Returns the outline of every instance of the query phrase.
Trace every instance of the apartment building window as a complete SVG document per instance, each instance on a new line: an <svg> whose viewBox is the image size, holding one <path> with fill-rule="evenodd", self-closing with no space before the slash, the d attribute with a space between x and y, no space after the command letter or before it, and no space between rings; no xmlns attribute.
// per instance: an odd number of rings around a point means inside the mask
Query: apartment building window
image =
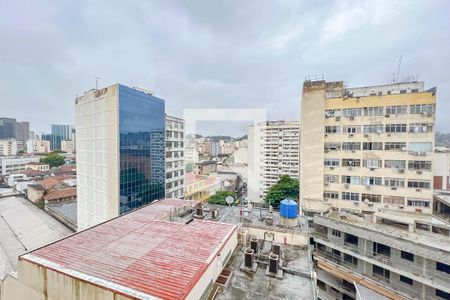
<svg viewBox="0 0 450 300"><path fill-rule="evenodd" d="M450 298L450 293L448 293L438 289L436 289L435 294L435 295L444 299L449 300Z"/></svg>
<svg viewBox="0 0 450 300"><path fill-rule="evenodd" d="M413 285L413 280L405 276L401 275L400 276L400 281L405 283L409 285Z"/></svg>
<svg viewBox="0 0 450 300"><path fill-rule="evenodd" d="M402 133L407 132L407 124L386 124L385 127L385 132L388 133Z"/></svg>
<svg viewBox="0 0 450 300"><path fill-rule="evenodd" d="M361 143L357 142L343 142L342 145L342 149L345 150L349 150L353 151L357 150L361 150Z"/></svg>
<svg viewBox="0 0 450 300"><path fill-rule="evenodd" d="M382 166L382 160L378 159L364 159L363 162L363 166L369 168L381 168Z"/></svg>
<svg viewBox="0 0 450 300"><path fill-rule="evenodd" d="M414 133L419 133L432 132L433 128L433 124L429 123L411 123L409 128L409 132Z"/></svg>
<svg viewBox="0 0 450 300"><path fill-rule="evenodd" d="M385 144L384 149L388 151L403 151L401 150L406 149L406 142L385 142Z"/></svg>
<svg viewBox="0 0 450 300"><path fill-rule="evenodd" d="M325 143L324 148L327 151L336 151L341 149L341 143Z"/></svg>
<svg viewBox="0 0 450 300"><path fill-rule="evenodd" d="M372 124L368 125L364 125L363 128L363 133L383 133L383 124Z"/></svg>
<svg viewBox="0 0 450 300"><path fill-rule="evenodd" d="M405 105L401 106L387 106L386 109L386 115L398 115L407 114L407 106Z"/></svg>
<svg viewBox="0 0 450 300"><path fill-rule="evenodd" d="M420 104L418 105L410 105L410 114L429 114L433 113L433 105L431 104Z"/></svg>
<svg viewBox="0 0 450 300"><path fill-rule="evenodd" d="M404 187L405 185L405 181L404 179L394 178L384 178L385 186L394 187Z"/></svg>
<svg viewBox="0 0 450 300"><path fill-rule="evenodd" d="M383 203L386 204L404 205L404 201L405 201L404 197L398 196L384 196L383 199Z"/></svg>
<svg viewBox="0 0 450 300"><path fill-rule="evenodd" d="M366 107L362 110L364 110L364 116L383 116L384 114L384 107Z"/></svg>
<svg viewBox="0 0 450 300"><path fill-rule="evenodd" d="M360 184L361 182L361 178L358 176L352 176L342 175L342 183L347 184Z"/></svg>
<svg viewBox="0 0 450 300"><path fill-rule="evenodd" d="M338 175L334 175L326 174L325 173L324 178L325 183L339 183L339 179Z"/></svg>
<svg viewBox="0 0 450 300"><path fill-rule="evenodd" d="M340 133L340 126L325 126L325 133L328 134L336 134Z"/></svg>
<svg viewBox="0 0 450 300"><path fill-rule="evenodd" d="M362 184L365 185L382 185L382 177L362 177Z"/></svg>
<svg viewBox="0 0 450 300"><path fill-rule="evenodd" d="M439 262L436 262L436 270L444 272L448 274L450 274L450 265Z"/></svg>
<svg viewBox="0 0 450 300"><path fill-rule="evenodd" d="M380 243L374 242L373 243L373 251L374 255L382 255L388 257L390 257L391 253L391 248L388 246Z"/></svg>
<svg viewBox="0 0 450 300"><path fill-rule="evenodd" d="M354 266L357 266L358 264L358 260L357 258L352 256L348 254L345 254L344 252L344 261Z"/></svg>
<svg viewBox="0 0 450 300"><path fill-rule="evenodd" d="M408 150L414 152L432 152L432 143L430 142L410 142L409 145Z"/></svg>
<svg viewBox="0 0 450 300"><path fill-rule="evenodd" d="M361 116L362 114L362 109L360 108L350 108L348 109L343 109L343 115L346 117L352 117Z"/></svg>
<svg viewBox="0 0 450 300"><path fill-rule="evenodd" d="M383 143L381 142L363 142L363 150L383 150Z"/></svg>
<svg viewBox="0 0 450 300"><path fill-rule="evenodd" d="M381 195L371 194L364 194L364 192L361 196L361 198L364 202L365 201L373 203L381 203Z"/></svg>
<svg viewBox="0 0 450 300"><path fill-rule="evenodd" d="M343 112L339 109L328 109L326 110L325 111L325 117L329 118L330 117L340 117L342 113Z"/></svg>
<svg viewBox="0 0 450 300"><path fill-rule="evenodd" d="M336 237L341 237L341 232L338 230L332 229L331 234Z"/></svg>
<svg viewBox="0 0 450 300"><path fill-rule="evenodd" d="M359 240L357 236L347 233L345 235L345 241L344 239L345 243L347 243L353 245L358 246L358 244Z"/></svg>
<svg viewBox="0 0 450 300"><path fill-rule="evenodd" d="M342 166L347 167L360 167L361 163L361 160L359 159L342 159Z"/></svg>
<svg viewBox="0 0 450 300"><path fill-rule="evenodd" d="M359 193L343 192L342 193L342 200L359 201Z"/></svg>
<svg viewBox="0 0 450 300"><path fill-rule="evenodd" d="M411 261L413 262L414 260L414 254L413 254L409 252L403 251L401 251L401 258L406 260Z"/></svg>
<svg viewBox="0 0 450 300"><path fill-rule="evenodd" d="M425 161L412 160L408 161L408 169L413 170L431 170L432 162L430 161Z"/></svg>
<svg viewBox="0 0 450 300"><path fill-rule="evenodd" d="M326 158L324 161L324 165L327 166L339 166L339 159L330 158Z"/></svg>
<svg viewBox="0 0 450 300"><path fill-rule="evenodd" d="M429 200L423 199L408 198L407 201L407 205L413 207L423 207L427 208L430 207L430 203Z"/></svg>
<svg viewBox="0 0 450 300"><path fill-rule="evenodd" d="M331 199L339 199L339 193L337 192L324 192L324 198Z"/></svg>
<svg viewBox="0 0 450 300"><path fill-rule="evenodd" d="M343 133L348 134L357 134L361 132L361 126L344 126L343 129Z"/></svg>
<svg viewBox="0 0 450 300"><path fill-rule="evenodd" d="M384 167L387 168L401 169L405 169L406 165L406 161L404 160L385 160L384 163Z"/></svg>
<svg viewBox="0 0 450 300"><path fill-rule="evenodd" d="M386 280L389 281L389 279L391 276L391 272L388 272L390 271L376 265L373 265L372 272L375 278L376 277L381 277L381 278Z"/></svg>
<svg viewBox="0 0 450 300"><path fill-rule="evenodd" d="M408 180L408 187L411 188L428 189L430 189L431 184L430 181L411 180Z"/></svg>

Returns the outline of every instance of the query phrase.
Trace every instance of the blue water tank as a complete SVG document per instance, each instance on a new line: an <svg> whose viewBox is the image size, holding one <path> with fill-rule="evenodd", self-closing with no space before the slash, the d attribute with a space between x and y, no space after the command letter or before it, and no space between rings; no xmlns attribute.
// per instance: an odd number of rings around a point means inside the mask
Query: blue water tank
<svg viewBox="0 0 450 300"><path fill-rule="evenodd" d="M280 213L281 217L290 218L297 218L298 214L298 206L297 202L291 199L285 199L281 201L280 206Z"/></svg>

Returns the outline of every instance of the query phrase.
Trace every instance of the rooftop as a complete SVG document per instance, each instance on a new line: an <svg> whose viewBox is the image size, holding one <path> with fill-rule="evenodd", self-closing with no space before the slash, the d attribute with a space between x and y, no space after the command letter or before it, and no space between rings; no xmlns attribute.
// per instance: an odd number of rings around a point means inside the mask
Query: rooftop
<svg viewBox="0 0 450 300"><path fill-rule="evenodd" d="M71 197L76 197L77 193L77 189L74 187L70 188L67 188L55 190L50 191L50 192L43 197L45 201L52 201L64 198Z"/></svg>
<svg viewBox="0 0 450 300"><path fill-rule="evenodd" d="M236 230L235 225L203 220L192 220L188 222L171 222L171 211L184 209L195 205L193 201L174 199L165 199L75 234L69 237L21 256L20 259L30 261L75 278L79 278L105 288L138 298L146 298L155 297L169 299L180 299L186 297L198 281L213 259Z"/></svg>
<svg viewBox="0 0 450 300"><path fill-rule="evenodd" d="M72 231L25 199L18 197L13 196L9 197L0 198L0 280L9 272L15 271L17 267L17 257L28 251L59 239L72 233Z"/></svg>

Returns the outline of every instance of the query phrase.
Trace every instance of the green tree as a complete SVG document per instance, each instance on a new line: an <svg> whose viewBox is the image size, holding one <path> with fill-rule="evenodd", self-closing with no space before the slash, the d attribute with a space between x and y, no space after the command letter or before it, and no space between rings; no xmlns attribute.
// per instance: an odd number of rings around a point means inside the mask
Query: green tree
<svg viewBox="0 0 450 300"><path fill-rule="evenodd" d="M287 175L282 175L276 184L269 189L265 199L265 202L275 207L278 207L280 203L283 199L290 198L298 200L299 198L299 184L298 180L296 180Z"/></svg>
<svg viewBox="0 0 450 300"><path fill-rule="evenodd" d="M60 155L56 152L51 152L45 157L41 159L41 162L49 164L49 165L51 168L56 167L60 167L58 166L64 165L65 161L63 156Z"/></svg>
<svg viewBox="0 0 450 300"><path fill-rule="evenodd" d="M228 205L225 200L225 198L228 196L232 196L236 201L236 192L226 191L218 191L213 195L208 198L208 203L213 204L224 205Z"/></svg>

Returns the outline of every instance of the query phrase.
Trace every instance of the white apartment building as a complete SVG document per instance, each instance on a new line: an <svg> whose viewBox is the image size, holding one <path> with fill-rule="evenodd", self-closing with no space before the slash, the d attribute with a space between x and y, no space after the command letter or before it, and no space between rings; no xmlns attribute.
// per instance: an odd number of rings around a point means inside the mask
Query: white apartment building
<svg viewBox="0 0 450 300"><path fill-rule="evenodd" d="M300 125L298 121L267 121L254 126L250 126L248 130L248 201L253 202L263 202L268 189L277 182L282 175L288 175L295 179L299 179L299 155Z"/></svg>
<svg viewBox="0 0 450 300"><path fill-rule="evenodd" d="M0 155L5 156L13 156L17 155L18 149L18 144L16 140L14 139L7 139L3 140L0 140Z"/></svg>
<svg viewBox="0 0 450 300"><path fill-rule="evenodd" d="M75 151L74 142L71 140L62 140L61 143L61 150L67 153L74 153Z"/></svg>
<svg viewBox="0 0 450 300"><path fill-rule="evenodd" d="M185 123L183 119L167 115L166 116L166 182L165 180L166 188L166 198L183 198L183 194L185 181L184 176L184 158L185 160L184 149L185 145L184 124Z"/></svg>
<svg viewBox="0 0 450 300"><path fill-rule="evenodd" d="M25 170L27 165L30 163L34 162L35 163L40 161L39 157L0 157L0 175L3 175L1 176L12 174L19 173Z"/></svg>
<svg viewBox="0 0 450 300"><path fill-rule="evenodd" d="M302 161L300 165L300 193L304 210L314 212L326 210L330 206L340 209L359 211L374 211L379 207L416 212L431 212L433 177L433 159L436 89L424 90L424 82L409 82L357 88L346 88L342 81L334 82L326 82L322 80L308 80L304 82L301 109L301 145Z"/></svg>

